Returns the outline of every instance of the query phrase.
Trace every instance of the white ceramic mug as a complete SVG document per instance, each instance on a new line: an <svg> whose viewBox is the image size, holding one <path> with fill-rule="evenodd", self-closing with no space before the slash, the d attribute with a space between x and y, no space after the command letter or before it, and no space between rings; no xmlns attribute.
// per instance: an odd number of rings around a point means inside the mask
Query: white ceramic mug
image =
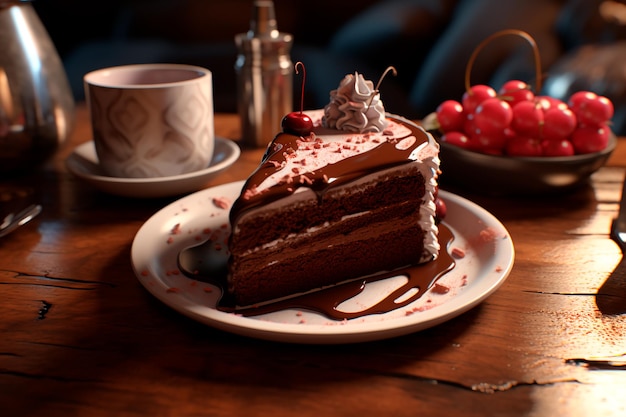
<svg viewBox="0 0 626 417"><path fill-rule="evenodd" d="M176 64L140 64L104 68L84 75L84 86L92 124L93 137L100 165L106 176L142 178L172 176L191 172L206 168L212 159L214 148L214 120L212 74L208 69L196 66Z"/></svg>

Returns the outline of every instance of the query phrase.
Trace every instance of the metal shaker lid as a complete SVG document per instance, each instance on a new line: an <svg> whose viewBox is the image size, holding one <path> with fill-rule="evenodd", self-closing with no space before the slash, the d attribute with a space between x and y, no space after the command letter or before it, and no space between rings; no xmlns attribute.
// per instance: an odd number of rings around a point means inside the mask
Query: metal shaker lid
<svg viewBox="0 0 626 417"><path fill-rule="evenodd" d="M235 41L241 52L257 52L259 48L263 51L272 52L287 52L293 41L293 36L288 33L280 32L278 29L273 0L254 0L250 22L250 28L248 32L239 34L235 36Z"/></svg>

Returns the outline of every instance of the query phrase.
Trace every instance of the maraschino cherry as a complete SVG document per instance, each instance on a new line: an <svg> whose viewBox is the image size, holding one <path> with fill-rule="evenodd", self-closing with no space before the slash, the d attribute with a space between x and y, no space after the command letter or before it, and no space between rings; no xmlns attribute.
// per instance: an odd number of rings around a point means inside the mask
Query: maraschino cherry
<svg viewBox="0 0 626 417"><path fill-rule="evenodd" d="M284 132L302 136L305 136L311 133L313 129L313 121L309 116L303 113L304 97L304 90L306 75L306 71L303 63L299 61L295 63L295 71L298 75L298 67L302 68L303 73L301 89L301 93L300 112L290 112L282 119L281 126Z"/></svg>

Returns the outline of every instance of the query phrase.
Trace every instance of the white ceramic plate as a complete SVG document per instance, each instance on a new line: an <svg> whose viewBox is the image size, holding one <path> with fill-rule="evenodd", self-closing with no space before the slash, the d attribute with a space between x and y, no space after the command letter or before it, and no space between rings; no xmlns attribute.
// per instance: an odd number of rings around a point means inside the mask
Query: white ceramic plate
<svg viewBox="0 0 626 417"><path fill-rule="evenodd" d="M240 155L240 149L236 143L225 138L215 137L215 144L214 153L211 163L207 168L190 173L173 176L154 178L123 178L106 176L101 170L93 141L90 141L78 146L66 160L66 166L71 173L86 181L98 189L105 192L126 197L150 198L176 196L199 190L207 185L208 181L234 163Z"/></svg>
<svg viewBox="0 0 626 417"><path fill-rule="evenodd" d="M221 290L207 283L190 279L183 275L177 265L178 254L186 248L200 244L210 238L219 250L217 256L226 256L225 246L229 232L228 220L229 208L240 192L243 182L235 182L199 191L172 203L154 214L138 231L132 245L131 258L134 271L141 284L157 298L175 310L202 323L230 332L251 337L284 342L329 344L369 341L393 337L414 332L442 323L474 307L495 291L506 279L514 263L514 248L509 233L495 217L479 206L461 197L444 191L439 191L448 208L445 223L456 237L447 250L464 253L463 257L455 257L457 265L437 282L451 288L445 295L430 291L408 306L383 314L371 315L345 321L335 321L312 311L284 310L260 316L245 317L215 309ZM403 283L403 277L393 277L378 283L371 283L360 296L359 305L368 304L367 296L379 301L381 292L392 290ZM346 305L346 310L355 306Z"/></svg>

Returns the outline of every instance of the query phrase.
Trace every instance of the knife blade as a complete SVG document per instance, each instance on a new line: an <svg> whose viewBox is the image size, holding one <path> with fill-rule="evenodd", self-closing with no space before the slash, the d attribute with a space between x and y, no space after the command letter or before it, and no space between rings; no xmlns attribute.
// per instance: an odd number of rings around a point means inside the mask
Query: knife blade
<svg viewBox="0 0 626 417"><path fill-rule="evenodd" d="M34 192L32 189L16 185L8 185L2 184L0 187L0 228L3 228L13 221L16 214L28 206L35 203L34 198Z"/></svg>
<svg viewBox="0 0 626 417"><path fill-rule="evenodd" d="M611 227L610 236L618 245L622 252L622 258L616 267L598 290L596 297L596 305L603 314L608 315L617 315L626 314L626 177L622 189L622 193L617 217L612 222Z"/></svg>
<svg viewBox="0 0 626 417"><path fill-rule="evenodd" d="M623 186L621 198L617 217L613 220L611 228L611 237L618 245L624 254L626 254L626 178L625 178Z"/></svg>
<svg viewBox="0 0 626 417"><path fill-rule="evenodd" d="M42 210L42 206L38 204L32 204L21 211L11 216L7 216L4 221L0 230L0 238L5 236L9 234L18 228L24 225L38 215ZM6 220L10 218L10 220Z"/></svg>

